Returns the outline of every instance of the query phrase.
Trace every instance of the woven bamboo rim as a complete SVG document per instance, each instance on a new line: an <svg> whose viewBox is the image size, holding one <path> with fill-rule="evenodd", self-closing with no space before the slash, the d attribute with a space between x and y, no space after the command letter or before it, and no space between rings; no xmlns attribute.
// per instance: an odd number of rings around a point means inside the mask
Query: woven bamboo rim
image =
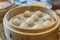
<svg viewBox="0 0 60 40"><path fill-rule="evenodd" d="M59 11L58 13L56 9L55 11L59 17L59 22L60 20L60 14ZM60 24L59 26L59 34L60 32Z"/></svg>

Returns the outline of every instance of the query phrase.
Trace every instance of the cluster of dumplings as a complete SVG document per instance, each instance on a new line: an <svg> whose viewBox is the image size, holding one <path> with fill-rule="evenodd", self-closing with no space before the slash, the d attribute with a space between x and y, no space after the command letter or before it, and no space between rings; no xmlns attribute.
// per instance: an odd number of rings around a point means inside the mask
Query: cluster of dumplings
<svg viewBox="0 0 60 40"><path fill-rule="evenodd" d="M18 27L18 28L27 29L41 29L47 27L51 24L52 24L52 22L53 18L48 14L44 13L41 11L36 11L32 12L27 10L23 13L22 13L24 18L25 18L27 19L23 19L26 21L22 22L24 20L20 20L22 19L15 17L17 18L11 18L13 19L12 24Z"/></svg>

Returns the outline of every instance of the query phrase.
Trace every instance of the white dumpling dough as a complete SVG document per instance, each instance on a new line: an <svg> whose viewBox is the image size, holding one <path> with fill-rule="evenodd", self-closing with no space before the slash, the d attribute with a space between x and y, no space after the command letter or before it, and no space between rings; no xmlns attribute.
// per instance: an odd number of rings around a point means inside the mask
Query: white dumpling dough
<svg viewBox="0 0 60 40"><path fill-rule="evenodd" d="M33 19L35 20L33 21L38 21L39 19L38 15L35 14L30 17Z"/></svg>
<svg viewBox="0 0 60 40"><path fill-rule="evenodd" d="M34 24L34 20L32 18L28 18L26 21L26 22L29 26L33 26Z"/></svg>
<svg viewBox="0 0 60 40"><path fill-rule="evenodd" d="M12 24L18 26L20 25L20 20L18 18L14 18L12 21Z"/></svg>
<svg viewBox="0 0 60 40"><path fill-rule="evenodd" d="M43 27L44 26L38 24L34 26L33 25L33 29L42 29Z"/></svg>
<svg viewBox="0 0 60 40"><path fill-rule="evenodd" d="M51 22L52 18L50 15L45 15L43 18L43 20L50 20Z"/></svg>
<svg viewBox="0 0 60 40"><path fill-rule="evenodd" d="M47 27L48 26L52 24L52 22L48 20L47 19L44 23L43 21L43 26Z"/></svg>
<svg viewBox="0 0 60 40"><path fill-rule="evenodd" d="M24 13L25 18L26 17L30 17L32 15L30 11L26 10Z"/></svg>
<svg viewBox="0 0 60 40"><path fill-rule="evenodd" d="M39 15L37 16L42 17L43 15L44 14L40 11L36 11L36 15Z"/></svg>
<svg viewBox="0 0 60 40"><path fill-rule="evenodd" d="M26 23L22 23L19 28L27 29L29 27Z"/></svg>

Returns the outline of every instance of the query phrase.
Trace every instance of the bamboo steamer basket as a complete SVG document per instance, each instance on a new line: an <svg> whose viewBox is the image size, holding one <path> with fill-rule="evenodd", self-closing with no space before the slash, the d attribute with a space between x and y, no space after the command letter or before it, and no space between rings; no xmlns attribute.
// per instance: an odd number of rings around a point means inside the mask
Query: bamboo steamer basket
<svg viewBox="0 0 60 40"><path fill-rule="evenodd" d="M56 13L57 13L58 16L59 16L59 19L60 19L60 9L55 10ZM60 32L60 27L59 27L59 32ZM59 26L60 26L60 25Z"/></svg>
<svg viewBox="0 0 60 40"><path fill-rule="evenodd" d="M20 7L21 6L17 7L7 12L6 15L5 15L3 20L4 28L5 35L7 40L57 40L58 30L59 22L59 18L55 12L50 9L45 8L41 7L33 6L24 6ZM10 23L9 24L9 19L16 15L24 12L25 11L27 10L31 11L35 11L39 10L47 13L53 17L56 22L48 27L46 28L34 30L33 29L31 30L27 29L23 29L16 27Z"/></svg>
<svg viewBox="0 0 60 40"><path fill-rule="evenodd" d="M0 9L0 23L3 22L3 18L6 12L11 9L15 7L16 6L14 2L12 1L11 0L11 5L3 9ZM4 0L2 0L2 1L3 1Z"/></svg>

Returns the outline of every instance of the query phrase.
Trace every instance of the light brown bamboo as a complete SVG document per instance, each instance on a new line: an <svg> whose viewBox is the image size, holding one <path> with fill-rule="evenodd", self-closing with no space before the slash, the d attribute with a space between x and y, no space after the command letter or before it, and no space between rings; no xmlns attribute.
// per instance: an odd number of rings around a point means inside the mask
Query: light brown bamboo
<svg viewBox="0 0 60 40"><path fill-rule="evenodd" d="M5 15L3 23L4 23L4 29L5 35L7 39L8 40L56 40L57 39L58 31L59 22L59 18L55 12L50 9L45 8L41 7L33 6L26 6L22 7L18 7L11 10ZM9 23L9 21L8 20L14 16L18 14L22 13L26 10L32 11L36 11L39 10L45 12L49 14L53 17L54 17L55 21L55 23L51 25L49 25L51 26L43 29L33 30L24 29L18 28Z"/></svg>

